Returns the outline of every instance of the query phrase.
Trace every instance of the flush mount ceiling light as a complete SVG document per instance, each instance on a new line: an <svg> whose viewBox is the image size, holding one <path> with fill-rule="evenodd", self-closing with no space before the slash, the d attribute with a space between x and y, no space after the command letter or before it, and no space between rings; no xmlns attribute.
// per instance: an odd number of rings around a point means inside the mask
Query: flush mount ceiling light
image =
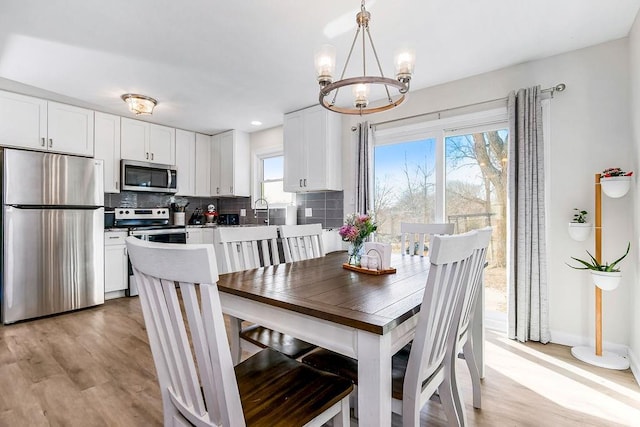
<svg viewBox="0 0 640 427"><path fill-rule="evenodd" d="M329 110L344 114L354 114L361 115L385 111L400 105L405 99L409 88L415 61L415 54L411 51L402 51L395 57L396 79L385 77L369 30L370 14L365 8L365 2L362 0L360 10L355 17L358 27L347 57L340 79L333 83L333 74L335 70L335 47L328 45L323 46L315 55L315 66L317 74L317 80L320 86L319 103ZM362 47L362 76L345 78L346 71L357 41L360 34ZM367 64L366 60L367 40L374 57L380 76L367 76ZM353 97L349 102L341 101L339 97L339 89L351 85ZM375 100L379 94L383 101L374 105L369 105L370 92L372 88L376 89ZM391 95L395 89L397 94Z"/></svg>
<svg viewBox="0 0 640 427"><path fill-rule="evenodd" d="M155 106L157 105L157 101L153 98L142 95L129 93L121 96L122 100L126 102L131 112L137 115L151 115Z"/></svg>

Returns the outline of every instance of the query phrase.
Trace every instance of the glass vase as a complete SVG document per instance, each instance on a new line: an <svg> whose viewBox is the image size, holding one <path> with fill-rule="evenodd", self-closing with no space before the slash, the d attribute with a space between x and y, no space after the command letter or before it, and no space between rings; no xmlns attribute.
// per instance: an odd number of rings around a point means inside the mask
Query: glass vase
<svg viewBox="0 0 640 427"><path fill-rule="evenodd" d="M364 244L363 240L358 242L354 242L350 243L348 250L348 264L355 266L360 266L361 257L364 253Z"/></svg>

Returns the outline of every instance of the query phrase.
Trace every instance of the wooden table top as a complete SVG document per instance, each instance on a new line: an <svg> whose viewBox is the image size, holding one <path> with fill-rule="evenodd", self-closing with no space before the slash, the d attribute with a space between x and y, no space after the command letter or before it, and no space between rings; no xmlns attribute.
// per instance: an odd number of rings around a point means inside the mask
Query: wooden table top
<svg viewBox="0 0 640 427"><path fill-rule="evenodd" d="M376 276L343 269L341 264L347 260L347 252L336 252L320 258L220 275L218 286L220 291L348 326L382 335L416 314L420 308L430 263L427 257L393 255L391 265L397 269L397 273Z"/></svg>

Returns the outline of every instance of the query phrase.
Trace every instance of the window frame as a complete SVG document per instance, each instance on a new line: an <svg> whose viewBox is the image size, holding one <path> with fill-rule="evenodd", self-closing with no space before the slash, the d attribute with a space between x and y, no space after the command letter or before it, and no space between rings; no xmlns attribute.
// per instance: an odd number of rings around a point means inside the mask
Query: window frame
<svg viewBox="0 0 640 427"><path fill-rule="evenodd" d="M253 189L252 193L253 197L253 204L257 200L263 197L263 182L276 182L281 181L284 189L284 166L283 169L283 178L278 180L270 179L272 180L264 180L264 160L267 159L277 157L284 157L284 153L283 150L267 150L255 153L254 162L254 170ZM289 193L292 194L292 199L291 203L269 203L269 208L283 208L287 206L295 205L296 201L296 193Z"/></svg>
<svg viewBox="0 0 640 427"><path fill-rule="evenodd" d="M503 107L443 118L427 119L421 122L393 127L387 127L378 130L374 125L373 134L373 145L374 149L372 155L375 165L375 147L429 139L435 139L435 222L445 222L445 188L446 184L445 157L445 137L468 134L476 132L508 128L507 106ZM375 186L375 169L373 173Z"/></svg>

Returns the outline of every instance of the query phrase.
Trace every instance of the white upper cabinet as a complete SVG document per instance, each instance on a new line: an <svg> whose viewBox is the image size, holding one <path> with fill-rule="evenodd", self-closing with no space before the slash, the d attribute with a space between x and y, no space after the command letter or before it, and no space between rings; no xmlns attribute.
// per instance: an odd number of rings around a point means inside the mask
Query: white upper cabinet
<svg viewBox="0 0 640 427"><path fill-rule="evenodd" d="M160 164L171 165L175 165L175 129L168 127L126 118L122 118L121 123L121 154L123 159L145 161Z"/></svg>
<svg viewBox="0 0 640 427"><path fill-rule="evenodd" d="M86 109L9 92L0 91L0 145L50 151L87 156L93 156L94 112Z"/></svg>
<svg viewBox="0 0 640 427"><path fill-rule="evenodd" d="M211 192L213 196L239 196L248 197L250 194L250 153L249 138L248 134L235 130L212 136L211 188Z"/></svg>
<svg viewBox="0 0 640 427"><path fill-rule="evenodd" d="M211 164L212 140L211 136L202 134L195 134L195 195L201 197L211 197Z"/></svg>
<svg viewBox="0 0 640 427"><path fill-rule="evenodd" d="M196 140L195 133L193 132L176 129L176 157L177 179L177 195L186 196L195 196L195 186Z"/></svg>
<svg viewBox="0 0 640 427"><path fill-rule="evenodd" d="M284 191L297 192L332 190L342 190L341 118L338 114L332 113L319 105L285 115L283 128L284 146Z"/></svg>
<svg viewBox="0 0 640 427"><path fill-rule="evenodd" d="M95 158L104 160L104 191L107 193L118 193L120 190L120 175L121 145L120 136L121 117L99 112L95 112L95 134L94 138L95 144Z"/></svg>

